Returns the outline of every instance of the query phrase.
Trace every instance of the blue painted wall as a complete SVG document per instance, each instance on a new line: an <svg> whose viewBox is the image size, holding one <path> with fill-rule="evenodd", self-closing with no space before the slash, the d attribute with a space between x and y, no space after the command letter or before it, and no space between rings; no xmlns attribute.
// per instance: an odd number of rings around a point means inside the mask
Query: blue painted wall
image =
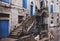
<svg viewBox="0 0 60 41"><path fill-rule="evenodd" d="M9 3L9 0L0 0L1 1L7 3Z"/></svg>
<svg viewBox="0 0 60 41"><path fill-rule="evenodd" d="M34 6L30 5L30 16L33 16L33 7Z"/></svg>
<svg viewBox="0 0 60 41"><path fill-rule="evenodd" d="M50 13L53 13L53 5L50 5Z"/></svg>
<svg viewBox="0 0 60 41"><path fill-rule="evenodd" d="M0 20L0 38L7 37L9 36L9 30L8 25L9 27L9 21L7 20L3 21L5 20Z"/></svg>
<svg viewBox="0 0 60 41"><path fill-rule="evenodd" d="M27 0L23 0L22 2L23 6L23 8L27 8Z"/></svg>

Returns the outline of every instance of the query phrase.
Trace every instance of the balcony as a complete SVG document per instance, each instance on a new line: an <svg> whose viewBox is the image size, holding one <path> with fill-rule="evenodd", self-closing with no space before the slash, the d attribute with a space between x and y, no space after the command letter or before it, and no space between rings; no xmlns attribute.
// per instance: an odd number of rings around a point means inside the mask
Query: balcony
<svg viewBox="0 0 60 41"><path fill-rule="evenodd" d="M39 9L36 9L36 11L35 15L39 16L43 16L43 14L46 18L48 15L48 8L46 7L41 7L40 11Z"/></svg>
<svg viewBox="0 0 60 41"><path fill-rule="evenodd" d="M35 15L39 16L43 16L43 14L45 18L46 17L48 16L48 8L47 4L45 4L44 0L40 2L40 10L39 8L38 10L36 6L36 13Z"/></svg>

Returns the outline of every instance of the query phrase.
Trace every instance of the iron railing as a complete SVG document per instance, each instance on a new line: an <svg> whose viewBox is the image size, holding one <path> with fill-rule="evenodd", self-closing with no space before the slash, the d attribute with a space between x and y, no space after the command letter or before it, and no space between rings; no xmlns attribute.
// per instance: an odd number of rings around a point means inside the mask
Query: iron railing
<svg viewBox="0 0 60 41"><path fill-rule="evenodd" d="M41 7L40 10L38 9L35 10L35 15L40 16L41 16L43 12L46 12L47 15L48 11L48 7Z"/></svg>
<svg viewBox="0 0 60 41"><path fill-rule="evenodd" d="M21 33L23 32L23 34L25 34L29 32L27 31L29 27L31 28L36 23L34 22L34 17L32 16L32 17L30 17L22 22L23 23L13 30L10 34L10 36L16 36L18 38L18 36L20 36ZM30 24L33 24L33 25ZM34 23L33 23L34 22ZM30 26L31 26L31 27Z"/></svg>

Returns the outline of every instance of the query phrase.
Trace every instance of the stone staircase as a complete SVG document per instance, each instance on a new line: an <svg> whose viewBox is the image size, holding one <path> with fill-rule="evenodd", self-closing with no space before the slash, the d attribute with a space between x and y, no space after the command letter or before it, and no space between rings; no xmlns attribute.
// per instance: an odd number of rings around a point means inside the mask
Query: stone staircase
<svg viewBox="0 0 60 41"><path fill-rule="evenodd" d="M33 25L34 23L33 19L34 21L34 17L32 17L34 16L30 17L25 20L20 24L22 25L20 25L12 31L11 30L10 37L14 38L18 38L22 32L27 33Z"/></svg>

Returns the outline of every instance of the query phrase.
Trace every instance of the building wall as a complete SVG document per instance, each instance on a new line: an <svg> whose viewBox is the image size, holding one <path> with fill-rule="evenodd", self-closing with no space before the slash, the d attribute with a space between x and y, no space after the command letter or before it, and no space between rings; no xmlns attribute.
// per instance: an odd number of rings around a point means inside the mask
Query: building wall
<svg viewBox="0 0 60 41"><path fill-rule="evenodd" d="M49 12L50 14L50 6L52 3L54 6L54 12L59 13L59 1L55 0L49 0L50 1L46 0L48 1ZM53 3L51 2L53 1ZM58 6L57 4L58 2Z"/></svg>
<svg viewBox="0 0 60 41"><path fill-rule="evenodd" d="M49 26L58 26L59 24L59 18L58 13L53 13L55 14L49 14ZM50 22L53 21L53 23ZM58 18L58 23L57 21ZM53 18L52 19L52 17L53 17Z"/></svg>
<svg viewBox="0 0 60 41"><path fill-rule="evenodd" d="M5 14L9 14L10 16L9 16L9 32L11 32L17 26L20 24L18 23L18 16L24 16L24 18L23 18L24 21L26 19L26 14L28 14L29 15L30 14L30 6L32 1L33 2L33 14L35 14L35 5L37 5L38 8L40 7L38 6L39 4L38 2L39 0L37 1L36 0L27 0L27 9L24 8L24 9L22 5L23 3L22 3L22 0L10 0L10 3L5 4L5 2L1 4L1 6L5 6L6 5L7 7L0 7L1 9L0 9L0 13L5 13ZM11 8L6 8L9 7L11 5ZM6 18L4 20L6 20ZM10 3L11 3L11 4ZM7 5L8 4L8 5Z"/></svg>
<svg viewBox="0 0 60 41"><path fill-rule="evenodd" d="M11 2L12 6L16 6L16 8L22 8L22 0L11 0Z"/></svg>
<svg viewBox="0 0 60 41"><path fill-rule="evenodd" d="M9 20L9 33L10 31L10 24L11 26L10 21L11 20L10 17L11 12L10 8L7 8L1 7L0 13L7 14L9 14L9 18L5 17L7 18L3 17L1 17L0 20Z"/></svg>
<svg viewBox="0 0 60 41"><path fill-rule="evenodd" d="M18 10L16 9L11 9L10 19L11 21L10 22L11 26L11 30L13 30L13 29L18 23Z"/></svg>
<svg viewBox="0 0 60 41"><path fill-rule="evenodd" d="M33 15L35 15L35 7L36 5L39 10L40 8L40 0L27 0L27 9L30 11L30 6L32 1L33 3ZM29 13L30 13L30 12L29 12Z"/></svg>
<svg viewBox="0 0 60 41"><path fill-rule="evenodd" d="M60 23L57 23L57 14L59 14L60 16L60 12L58 11L60 11L59 6L60 5L59 2L60 0L56 1L58 0L47 0L48 2L48 3L49 15L48 22L49 26L56 26ZM53 13L50 12L50 5L53 4ZM51 20L52 20L51 18L53 14L54 20L53 18L53 24L51 24Z"/></svg>
<svg viewBox="0 0 60 41"><path fill-rule="evenodd" d="M11 8L4 7L0 7L1 8L0 13L3 13L11 15L9 17L9 32L10 32L19 24L18 21L18 16L24 16L24 20L26 18L26 14L29 14L28 10L24 10L23 12L22 4L22 0L17 0L19 1L15 0L11 0ZM8 4L7 2L7 4L3 3L1 4L5 4L0 6L4 6ZM2 18L5 20L6 20L6 18Z"/></svg>

